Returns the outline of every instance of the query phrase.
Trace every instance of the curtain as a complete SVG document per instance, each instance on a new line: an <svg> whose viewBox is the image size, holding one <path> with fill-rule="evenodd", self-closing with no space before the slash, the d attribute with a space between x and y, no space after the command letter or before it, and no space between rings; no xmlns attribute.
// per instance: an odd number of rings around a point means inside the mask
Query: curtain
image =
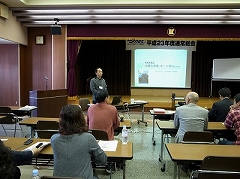
<svg viewBox="0 0 240 179"><path fill-rule="evenodd" d="M80 47L80 45L79 41L75 40L68 40L67 43L67 52L68 70L68 80L67 82L68 96L72 97L77 95L76 81L75 66L75 65L77 61L78 52Z"/></svg>
<svg viewBox="0 0 240 179"><path fill-rule="evenodd" d="M108 91L110 95L130 95L131 79L131 51L126 49L126 45L125 40L83 40L82 43L81 48L78 55L77 67L76 71L78 84L77 86L79 95L85 94L89 94L89 79L96 76L95 73L95 69L99 67L103 70L103 77L106 81L108 87Z"/></svg>
<svg viewBox="0 0 240 179"><path fill-rule="evenodd" d="M212 71L213 63L213 59L224 58L240 58L239 48L240 44L240 42L238 41L198 41L197 44L196 53L194 57L193 55L192 66L192 90L197 92L201 97L206 97L210 96L211 84ZM232 94L232 97L236 94L240 92L239 87L240 89L240 82L220 81L213 81L212 84L212 96L217 97L218 97L218 92L220 88L227 87L231 90Z"/></svg>
<svg viewBox="0 0 240 179"><path fill-rule="evenodd" d="M80 95L85 94L89 94L89 83L88 79L95 76L95 68L99 67L103 69L103 78L105 79L108 86L109 95L130 95L131 81L131 51L126 50L125 41L123 40L83 40L80 51L78 55L78 59L76 67L78 94ZM211 80L213 59L218 58L240 58L239 48L240 46L240 41L198 41L196 51L192 55L192 65L191 86L191 90L197 92L201 98L210 96L211 84ZM212 83L212 94L214 97L218 97L218 92L221 87L229 87L232 92L232 97L236 94L240 92L240 82L227 82L221 81Z"/></svg>

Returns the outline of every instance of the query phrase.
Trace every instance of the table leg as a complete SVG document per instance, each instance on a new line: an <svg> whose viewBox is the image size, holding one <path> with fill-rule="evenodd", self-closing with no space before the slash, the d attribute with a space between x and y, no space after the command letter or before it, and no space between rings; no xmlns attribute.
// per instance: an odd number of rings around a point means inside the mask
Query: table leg
<svg viewBox="0 0 240 179"><path fill-rule="evenodd" d="M142 109L142 119L140 120L138 120L138 125L141 121L141 123L145 123L145 126L147 126L147 122L145 121L144 120L144 105L142 103L140 106Z"/></svg>
<svg viewBox="0 0 240 179"><path fill-rule="evenodd" d="M155 136L154 138L155 126L155 115L151 116L153 117L153 125L152 123L153 127L153 132L152 139L153 145L156 145Z"/></svg>
<svg viewBox="0 0 240 179"><path fill-rule="evenodd" d="M34 138L34 135L35 131L33 126L30 126L30 137L33 138Z"/></svg>
<svg viewBox="0 0 240 179"><path fill-rule="evenodd" d="M162 129L161 134L161 158L163 158L163 154L164 142L164 131Z"/></svg>
<svg viewBox="0 0 240 179"><path fill-rule="evenodd" d="M125 160L123 160L123 179L125 179Z"/></svg>
<svg viewBox="0 0 240 179"><path fill-rule="evenodd" d="M173 171L174 169L173 174L173 179L176 179L177 177L177 162L174 162L174 164Z"/></svg>
<svg viewBox="0 0 240 179"><path fill-rule="evenodd" d="M180 165L177 165L177 178L180 179Z"/></svg>
<svg viewBox="0 0 240 179"><path fill-rule="evenodd" d="M163 157L164 143L164 136L163 138L164 134L164 132L165 131L161 130L161 142L160 146L161 144L160 149L161 150L159 156L159 162L161 162L163 164L161 170L163 172L165 172L166 164L164 161Z"/></svg>
<svg viewBox="0 0 240 179"><path fill-rule="evenodd" d="M164 132L165 131L161 130L161 142L160 146L161 144L160 148L160 152L159 161L162 162L163 160L163 152L164 145L164 141L163 137L164 139L163 135L164 137Z"/></svg>
<svg viewBox="0 0 240 179"><path fill-rule="evenodd" d="M32 111L29 111L29 117L32 117Z"/></svg>

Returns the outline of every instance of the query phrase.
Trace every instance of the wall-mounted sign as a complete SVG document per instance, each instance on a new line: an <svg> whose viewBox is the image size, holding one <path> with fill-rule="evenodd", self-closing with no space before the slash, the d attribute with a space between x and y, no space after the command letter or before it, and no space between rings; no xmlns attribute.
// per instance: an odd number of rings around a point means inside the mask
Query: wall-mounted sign
<svg viewBox="0 0 240 179"><path fill-rule="evenodd" d="M176 29L172 27L171 27L167 29L167 32L168 36L175 36L176 32Z"/></svg>

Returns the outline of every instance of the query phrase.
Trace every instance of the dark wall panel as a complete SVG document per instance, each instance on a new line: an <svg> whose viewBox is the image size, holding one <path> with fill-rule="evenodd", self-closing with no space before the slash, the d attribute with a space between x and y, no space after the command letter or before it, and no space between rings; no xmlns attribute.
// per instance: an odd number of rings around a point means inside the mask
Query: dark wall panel
<svg viewBox="0 0 240 179"><path fill-rule="evenodd" d="M52 37L49 26L45 28L28 28L28 42L27 53L26 57L29 62L31 62L31 72L29 72L29 78L26 80L29 80L28 83L31 89L28 90L45 90L46 88L46 83L45 76L47 76L48 77L47 86L48 89L52 89L52 85L51 87L52 81ZM37 45L35 42L35 37L40 35L44 35L45 43L42 45Z"/></svg>
<svg viewBox="0 0 240 179"><path fill-rule="evenodd" d="M28 95L29 97L29 87L27 85L27 81L29 81L30 76L28 75L28 71L31 71L31 62L27 61L26 58L26 46L22 45L19 45L20 57L20 106L24 106L29 104Z"/></svg>
<svg viewBox="0 0 240 179"><path fill-rule="evenodd" d="M4 45L5 44L0 44L0 68L1 66L0 75L1 82L0 95L0 105L15 105L19 103L19 73L18 54L18 45L14 44Z"/></svg>

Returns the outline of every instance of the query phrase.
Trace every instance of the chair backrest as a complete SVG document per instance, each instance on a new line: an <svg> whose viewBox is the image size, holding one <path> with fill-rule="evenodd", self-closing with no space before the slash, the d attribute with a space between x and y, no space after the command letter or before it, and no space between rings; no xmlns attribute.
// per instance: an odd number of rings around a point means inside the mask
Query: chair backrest
<svg viewBox="0 0 240 179"><path fill-rule="evenodd" d="M112 101L111 105L117 105L121 103L122 101L122 97L120 96L114 96Z"/></svg>
<svg viewBox="0 0 240 179"><path fill-rule="evenodd" d="M58 121L38 121L37 124L36 128L37 128L36 130L39 138L43 138L47 139L51 138L52 135L56 133L59 133L59 125Z"/></svg>
<svg viewBox="0 0 240 179"><path fill-rule="evenodd" d="M178 104L180 106L186 105L186 102L184 101L179 101Z"/></svg>
<svg viewBox="0 0 240 179"><path fill-rule="evenodd" d="M211 144L212 143L213 145L214 141L213 133L209 131L187 131L184 135L182 143L207 143Z"/></svg>
<svg viewBox="0 0 240 179"><path fill-rule="evenodd" d="M0 114L12 113L12 111L10 107L1 106L0 109Z"/></svg>
<svg viewBox="0 0 240 179"><path fill-rule="evenodd" d="M1 108L0 106L0 116L6 116L0 119L0 124L14 124L18 121L14 119L14 115L15 116L12 112L11 108L10 107L6 107L2 106Z"/></svg>
<svg viewBox="0 0 240 179"><path fill-rule="evenodd" d="M240 177L240 173L226 172L227 173L221 172L217 172L214 171L210 172L202 172L198 173L198 175L197 179L239 179Z"/></svg>
<svg viewBox="0 0 240 179"><path fill-rule="evenodd" d="M109 140L108 137L108 136L107 132L103 130L92 129L89 131L96 139L97 140Z"/></svg>
<svg viewBox="0 0 240 179"><path fill-rule="evenodd" d="M211 156L206 156L202 162L201 166L201 170L211 170L226 171L230 171L239 172L240 170L240 157L229 157Z"/></svg>
<svg viewBox="0 0 240 179"><path fill-rule="evenodd" d="M50 176L41 176L41 179L82 179L84 178L76 177L64 177Z"/></svg>
<svg viewBox="0 0 240 179"><path fill-rule="evenodd" d="M161 121L165 121L174 120L174 114L163 114L159 115L155 115L155 119L159 119Z"/></svg>
<svg viewBox="0 0 240 179"><path fill-rule="evenodd" d="M89 107L90 101L88 98L80 98L79 103L80 107L81 105L82 111L86 112L87 111Z"/></svg>

